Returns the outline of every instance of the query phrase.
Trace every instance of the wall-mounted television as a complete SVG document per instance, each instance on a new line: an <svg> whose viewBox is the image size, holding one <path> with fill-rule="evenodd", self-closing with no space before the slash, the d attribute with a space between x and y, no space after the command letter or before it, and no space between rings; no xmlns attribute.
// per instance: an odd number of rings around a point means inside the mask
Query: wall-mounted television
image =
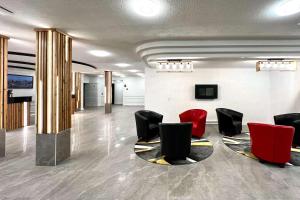
<svg viewBox="0 0 300 200"><path fill-rule="evenodd" d="M8 74L8 89L32 89L33 87L33 76L18 75L14 74Z"/></svg>
<svg viewBox="0 0 300 200"><path fill-rule="evenodd" d="M216 85L195 85L195 98L198 99L217 99L218 97L218 85L214 84Z"/></svg>

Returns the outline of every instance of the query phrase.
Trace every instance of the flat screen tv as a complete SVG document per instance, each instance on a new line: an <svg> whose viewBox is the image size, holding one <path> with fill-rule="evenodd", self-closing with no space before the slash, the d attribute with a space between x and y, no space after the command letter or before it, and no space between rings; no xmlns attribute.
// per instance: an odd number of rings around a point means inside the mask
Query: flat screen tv
<svg viewBox="0 0 300 200"><path fill-rule="evenodd" d="M18 75L12 74L8 74L8 89L32 89L33 87L33 76Z"/></svg>
<svg viewBox="0 0 300 200"><path fill-rule="evenodd" d="M218 97L218 85L195 85L195 98L198 99L217 99Z"/></svg>

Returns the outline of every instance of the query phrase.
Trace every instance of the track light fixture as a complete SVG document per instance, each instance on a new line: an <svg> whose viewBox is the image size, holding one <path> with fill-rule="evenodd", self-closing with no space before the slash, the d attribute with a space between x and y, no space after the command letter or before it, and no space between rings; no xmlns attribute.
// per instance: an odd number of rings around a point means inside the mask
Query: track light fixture
<svg viewBox="0 0 300 200"><path fill-rule="evenodd" d="M281 59L277 60L269 59L271 60L262 61L258 61L256 65L256 71L293 71L297 70L297 65L296 61L286 60Z"/></svg>
<svg viewBox="0 0 300 200"><path fill-rule="evenodd" d="M193 70L193 63L191 61L173 60L167 60L169 61L165 61L159 62L157 64L157 71L160 72L192 72Z"/></svg>

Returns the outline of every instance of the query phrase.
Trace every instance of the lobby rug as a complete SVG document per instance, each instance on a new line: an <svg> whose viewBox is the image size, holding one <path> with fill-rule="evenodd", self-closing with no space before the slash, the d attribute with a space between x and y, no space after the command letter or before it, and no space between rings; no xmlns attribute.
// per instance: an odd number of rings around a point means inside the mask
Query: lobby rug
<svg viewBox="0 0 300 200"><path fill-rule="evenodd" d="M191 150L190 154L187 158L186 160L182 160L172 161L165 159L165 157L161 155L160 148L160 140L161 139L157 138L155 139L148 141L150 142L138 141L135 145L134 150L137 155L138 156L143 159L147 161L155 164L166 165L180 165L193 164L203 160L209 157L213 152L213 145L209 140L205 139L192 139L191 144Z"/></svg>
<svg viewBox="0 0 300 200"><path fill-rule="evenodd" d="M251 152L250 140L250 136L249 133L243 133L232 137L226 136L223 137L223 143L228 147L234 151L242 155L249 157L253 159L258 160ZM300 166L300 148L291 148L291 159L289 163L286 164L290 165L295 166Z"/></svg>

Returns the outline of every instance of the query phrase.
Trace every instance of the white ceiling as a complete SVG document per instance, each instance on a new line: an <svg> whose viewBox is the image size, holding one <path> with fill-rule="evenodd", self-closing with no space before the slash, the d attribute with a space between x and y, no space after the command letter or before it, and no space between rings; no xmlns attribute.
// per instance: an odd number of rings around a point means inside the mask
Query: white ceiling
<svg viewBox="0 0 300 200"><path fill-rule="evenodd" d="M146 65L135 51L137 46L147 41L160 40L188 40L195 39L199 40L230 39L261 39L298 38L300 31L300 26L296 24L300 22L300 14L283 17L276 16L273 11L275 6L283 0L160 0L165 6L164 14L155 18L144 18L135 14L128 5L129 0L14 0L0 0L0 5L14 11L12 15L0 16L0 33L11 37L12 39L9 44L9 50L30 53L34 53L35 43L35 34L33 29L39 27L50 27L57 28L75 37L73 47L73 59L97 66L99 70L108 69L120 71L124 70L113 65L117 63L129 63L133 66L126 69L139 69L143 71ZM104 50L109 51L113 54L111 57L101 58L90 55L88 50Z"/></svg>

